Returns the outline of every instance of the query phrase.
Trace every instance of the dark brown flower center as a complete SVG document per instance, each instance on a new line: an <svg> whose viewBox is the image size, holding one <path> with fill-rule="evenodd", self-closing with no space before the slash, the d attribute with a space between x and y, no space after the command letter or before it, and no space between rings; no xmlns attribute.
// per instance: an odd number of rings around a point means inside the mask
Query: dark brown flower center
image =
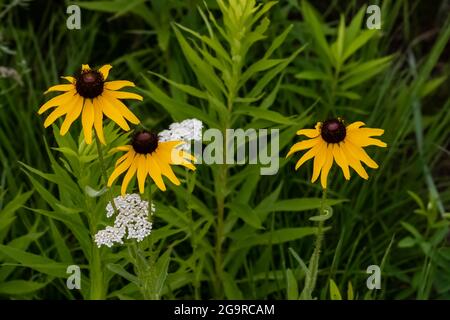
<svg viewBox="0 0 450 320"><path fill-rule="evenodd" d="M103 75L99 71L95 70L85 70L80 72L76 78L76 89L78 93L83 97L92 99L98 96L103 92L104 86L104 82Z"/></svg>
<svg viewBox="0 0 450 320"><path fill-rule="evenodd" d="M323 139L324 140L328 143L338 143L344 140L346 135L346 128L342 120L338 119L331 119L324 122L323 123L321 127L321 135Z"/></svg>
<svg viewBox="0 0 450 320"><path fill-rule="evenodd" d="M137 153L144 154L148 154L153 152L157 149L158 143L158 135L147 131L140 131L133 136L132 143L133 148Z"/></svg>

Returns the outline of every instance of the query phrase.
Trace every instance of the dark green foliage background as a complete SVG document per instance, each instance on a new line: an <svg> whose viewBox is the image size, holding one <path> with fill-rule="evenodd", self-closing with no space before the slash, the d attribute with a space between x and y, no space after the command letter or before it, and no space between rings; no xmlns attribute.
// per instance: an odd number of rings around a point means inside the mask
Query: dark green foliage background
<svg viewBox="0 0 450 320"><path fill-rule="evenodd" d="M306 115L297 126L277 125L267 119L251 122L257 116L250 114L235 122L236 126L256 125L282 128L280 171L277 175L249 178L247 183L231 186L229 201L245 190L249 206L255 208L275 191L278 199L320 198L320 185L310 183L311 164L293 174L294 159L283 160L289 146L299 139L293 133L300 127L309 126L331 114L343 116L348 122L362 120L371 127L384 128L388 149L369 148L368 152L380 165L379 170L370 170L367 183L354 173L347 183L335 167L330 174L329 198L348 200L335 206L325 238L316 293L319 298L329 299L329 279L335 280L345 299L348 282L352 284L357 299L450 299L450 239L443 211L448 210L450 198L449 182L450 102L448 93L450 21L448 17L450 1L381 1L383 29L351 57L350 61L360 63L392 55L389 64L373 77L352 88L352 95L330 96L330 83L324 80L299 79L298 74L307 70L326 70L327 64L315 40L314 31L302 16L301 3L294 0L281 0L267 13L271 23L265 39L255 44L246 57L250 64L260 59L273 40L292 24L292 28L283 45L274 52L274 58L287 58L302 46L306 45L283 72L283 76L273 79L264 91L268 94L277 86L278 94L269 108L286 117ZM162 105L150 97L147 77L175 99L195 105L201 103L146 71L157 73L177 82L202 89L175 36L171 23L176 22L201 34L207 34L208 30L196 7L205 8L202 0L153 0L144 3L151 15L144 17L133 12L133 5L143 1L82 2L82 30L67 30L66 25L68 1L0 1L0 66L16 69L21 79L0 78L0 293L1 298L52 299L86 298L90 295L66 290L64 277L46 272L16 256L17 250L63 263L62 252L68 252L88 278L88 264L70 230L64 223L37 213L33 209L52 210L48 202L36 188L37 183L61 200L61 188L41 177L35 175L35 184L30 179L29 167L44 172L54 171L46 146L61 147L50 128L43 129L43 118L37 115L37 109L45 100L43 93L49 86L60 82L59 76L72 74L83 62L97 67L110 62L113 66L111 78L133 80L142 90L144 103L130 105L146 127L163 130L174 120ZM154 245L159 249L144 259L170 252L170 263L161 298L296 298L297 285L301 291L303 275L298 262L288 249L292 249L306 261L312 252L313 237L308 237L271 245L257 245L235 256L234 267L228 269L224 293L214 288L211 270L197 273L203 252L195 253L190 232L161 237ZM341 14L347 25L367 1L320 1L311 3L322 16L321 26L330 44L335 40ZM112 272L105 298L149 298L133 288L133 274L142 277L142 265L122 257L115 262L124 269L109 267ZM298 211L273 211L263 223L264 231L313 226L307 218L315 214L314 210ZM196 175L197 185L192 194L215 215L215 199L203 189L212 187L211 171L201 165ZM182 213L190 210L185 202L188 187L157 194L157 200L163 207L173 205ZM382 289L372 293L366 286L366 268L373 264L382 265ZM207 1L208 6L219 21L221 16L215 1ZM245 244L228 239L224 244L225 251ZM156 229L175 223L164 219L156 220ZM70 131L76 142L80 126L76 124ZM214 242L214 235L208 231L203 241ZM56 162L61 164L59 151L52 150ZM231 171L235 176L246 167L235 167ZM247 84L247 88L258 81L256 76ZM106 257L111 249L102 249L102 256ZM256 170L248 171L250 177L258 175ZM239 228L245 223L240 220L234 228ZM97 206L103 210L106 199ZM100 187L99 176L93 178ZM130 248L121 251L126 256ZM144 272L155 273L156 268Z"/></svg>

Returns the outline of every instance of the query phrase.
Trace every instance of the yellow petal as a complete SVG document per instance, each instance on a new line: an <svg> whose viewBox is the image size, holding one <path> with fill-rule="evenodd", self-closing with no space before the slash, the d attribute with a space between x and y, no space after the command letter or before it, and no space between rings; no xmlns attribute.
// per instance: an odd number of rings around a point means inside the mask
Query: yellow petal
<svg viewBox="0 0 450 320"><path fill-rule="evenodd" d="M295 169L296 170L307 161L316 156L322 145L322 143L318 143L312 148L302 156L296 164Z"/></svg>
<svg viewBox="0 0 450 320"><path fill-rule="evenodd" d="M123 130L127 131L131 130L124 118L115 106L111 104L108 100L101 96L97 98L99 99L99 103L102 107L103 111L104 114L113 121L120 126Z"/></svg>
<svg viewBox="0 0 450 320"><path fill-rule="evenodd" d="M67 115L61 127L60 132L60 133L63 137L68 131L73 122L80 116L83 106L83 100L84 100L81 96L77 96L76 100L71 110Z"/></svg>
<svg viewBox="0 0 450 320"><path fill-rule="evenodd" d="M133 82L124 80L115 80L117 81L113 81L105 82L104 87L109 90L118 90L124 87L130 86L133 87L136 85Z"/></svg>
<svg viewBox="0 0 450 320"><path fill-rule="evenodd" d="M139 124L140 120L128 109L128 107L119 100L111 95L109 92L104 92L102 95L103 98L108 100L109 103L117 108L119 112L123 117L129 121L134 124Z"/></svg>
<svg viewBox="0 0 450 320"><path fill-rule="evenodd" d="M126 153L117 160L115 165L116 167L121 163L127 159L133 152L134 151L129 151Z"/></svg>
<svg viewBox="0 0 450 320"><path fill-rule="evenodd" d="M123 180L121 188L121 193L123 197L126 193L128 185L131 180L135 174L137 169L137 165L136 158L131 164Z"/></svg>
<svg viewBox="0 0 450 320"><path fill-rule="evenodd" d="M146 156L142 154L139 154L135 157L138 159L134 160L137 162L137 176L139 188L139 191L141 194L144 193L145 187L145 182L148 171L146 159Z"/></svg>
<svg viewBox="0 0 450 320"><path fill-rule="evenodd" d="M360 160L365 163L365 164L371 168L377 169L378 165L374 160L370 158L363 148L360 147L353 144L349 141L347 144L348 149L351 153L354 158Z"/></svg>
<svg viewBox="0 0 450 320"><path fill-rule="evenodd" d="M123 145L125 146L121 146L114 148L120 151L127 151L132 150L132 145Z"/></svg>
<svg viewBox="0 0 450 320"><path fill-rule="evenodd" d="M315 138L319 136L321 132L316 129L302 129L296 132L297 135L304 135L308 137L309 138Z"/></svg>
<svg viewBox="0 0 450 320"><path fill-rule="evenodd" d="M114 97L118 99L133 99L141 101L143 100L143 97L135 93L126 92L120 91L113 91L109 90L110 94Z"/></svg>
<svg viewBox="0 0 450 320"><path fill-rule="evenodd" d="M167 177L170 181L176 185L180 185L180 182L178 178L177 178L169 164L168 157L170 157L170 155L168 155L160 150L156 149L154 153L162 174Z"/></svg>
<svg viewBox="0 0 450 320"><path fill-rule="evenodd" d="M323 189L327 189L327 178L333 162L333 150L332 152L333 146L334 145L330 144L327 147L325 154L325 159L321 174L321 184Z"/></svg>
<svg viewBox="0 0 450 320"><path fill-rule="evenodd" d="M126 153L127 157L122 163L118 164L118 162L116 162L116 167L109 178L107 184L109 188L117 178L119 176L129 168L133 162L135 156L135 152L128 152L130 153Z"/></svg>
<svg viewBox="0 0 450 320"><path fill-rule="evenodd" d="M378 139L361 136L356 133L356 131L354 131L350 133L347 133L346 138L347 139L354 144L361 147L367 147L365 146L375 145L381 147L387 147L387 144Z"/></svg>
<svg viewBox="0 0 450 320"><path fill-rule="evenodd" d="M70 76L65 76L61 77L61 78L66 80L73 84L77 81L76 80L74 77Z"/></svg>
<svg viewBox="0 0 450 320"><path fill-rule="evenodd" d="M66 114L70 111L73 104L69 103L63 105L58 107L54 110L50 114L46 119L44 123L44 127L46 128L52 124L56 119Z"/></svg>
<svg viewBox="0 0 450 320"><path fill-rule="evenodd" d="M166 188L162 178L160 169L158 164L152 156L151 154L147 154L146 157L147 165L147 169L149 173L150 176L160 190L165 191L166 191Z"/></svg>
<svg viewBox="0 0 450 320"><path fill-rule="evenodd" d="M368 175L358 159L355 159L352 155L347 146L348 146L346 142L342 142L340 145L344 152L347 160L350 166L351 167L363 178L367 180L368 179Z"/></svg>
<svg viewBox="0 0 450 320"><path fill-rule="evenodd" d="M197 160L195 156L183 150L182 151L182 157L187 160L189 160L193 162L196 162Z"/></svg>
<svg viewBox="0 0 450 320"><path fill-rule="evenodd" d="M75 86L72 84L61 84L50 87L46 92L45 90L45 94L50 92L59 91L64 91L62 92L73 90L75 89Z"/></svg>
<svg viewBox="0 0 450 320"><path fill-rule="evenodd" d="M101 105L99 102L98 98L95 98L91 101L93 102L94 116L94 126L96 133L97 136L102 144L106 144L106 143L103 131L103 110Z"/></svg>
<svg viewBox="0 0 450 320"><path fill-rule="evenodd" d="M355 122L347 126L346 129L347 132L356 129L360 128L360 127L365 125L365 123L360 121L356 121L358 122Z"/></svg>
<svg viewBox="0 0 450 320"><path fill-rule="evenodd" d="M82 113L82 125L86 143L89 144L93 143L92 142L92 129L94 122L94 116L95 118L93 104L91 99L85 99L84 107Z"/></svg>
<svg viewBox="0 0 450 320"><path fill-rule="evenodd" d="M384 130L383 129L373 128L361 128L356 131L355 129L354 135L355 134L357 133L368 137L373 136L380 136L384 134Z"/></svg>
<svg viewBox="0 0 450 320"><path fill-rule="evenodd" d="M103 80L106 80L109 74L109 72L112 67L112 66L108 64L103 66L97 70L102 74L103 78Z"/></svg>
<svg viewBox="0 0 450 320"><path fill-rule="evenodd" d="M53 107L59 106L69 102L76 97L76 92L77 91L73 90L60 95L53 98L48 101L43 105L42 105L38 111L38 114L41 114Z"/></svg>
<svg viewBox="0 0 450 320"><path fill-rule="evenodd" d="M158 148L164 149L170 151L175 148L185 143L184 141L164 141L166 142L162 142L158 143Z"/></svg>
<svg viewBox="0 0 450 320"><path fill-rule="evenodd" d="M307 140L306 140L299 142L293 145L290 149L286 157L288 157L292 154L299 151L311 148L319 142L320 142L319 137L316 138Z"/></svg>
<svg viewBox="0 0 450 320"><path fill-rule="evenodd" d="M342 149L339 144L333 144L333 156L336 161L336 162L341 168L343 172L345 179L349 180L350 179L350 175L349 166L346 158L344 153L343 153Z"/></svg>
<svg viewBox="0 0 450 320"><path fill-rule="evenodd" d="M313 171L313 173L311 181L314 183L317 179L323 166L326 159L327 151L327 145L325 142L321 142L320 145L320 150L319 150L314 158Z"/></svg>
<svg viewBox="0 0 450 320"><path fill-rule="evenodd" d="M186 160L196 161L194 157L182 150L175 148L184 143L184 141L168 141L166 142L162 142L158 144L158 149L161 153L163 152L168 155L168 163L170 164L181 165L191 170L195 171L196 169L192 163Z"/></svg>
<svg viewBox="0 0 450 320"><path fill-rule="evenodd" d="M91 70L90 66L87 64L82 64L82 71L87 71Z"/></svg>

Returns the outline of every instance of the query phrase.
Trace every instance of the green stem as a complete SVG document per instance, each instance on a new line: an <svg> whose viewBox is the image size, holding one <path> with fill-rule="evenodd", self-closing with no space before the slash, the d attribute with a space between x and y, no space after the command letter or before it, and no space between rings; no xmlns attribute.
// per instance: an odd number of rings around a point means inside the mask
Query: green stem
<svg viewBox="0 0 450 320"><path fill-rule="evenodd" d="M90 264L90 279L91 283L90 292L90 298L93 300L100 300L105 299L105 295L104 280L103 275L104 273L100 253L100 249L93 244L92 246ZM98 157L102 174L103 179L106 187L107 181L107 177L106 168L103 155L100 139L95 135L96 144L98 153ZM89 217L91 233L95 234L97 230L96 225L98 220L94 217ZM117 209L115 205L111 191L108 189L110 201L112 205L115 212L117 212Z"/></svg>
<svg viewBox="0 0 450 320"><path fill-rule="evenodd" d="M97 148L99 161L102 175L105 184L105 188L107 188L108 196L112 206L115 214L117 214L117 209L114 201L113 200L113 195L111 190L107 185L108 178L102 148L101 143L97 135L95 135L96 144Z"/></svg>
<svg viewBox="0 0 450 320"><path fill-rule="evenodd" d="M323 231L324 227L324 220L320 220L318 223L317 233L316 237L315 246L312 256L311 256L308 268L309 272L309 276L306 277L306 281L304 290L302 294L302 298L307 299L312 299L312 295L316 285L317 278L319 266L319 260L321 252L321 248L323 240L324 235ZM323 189L322 199L321 200L320 215L326 215L325 205L326 199L326 189Z"/></svg>
<svg viewBox="0 0 450 320"><path fill-rule="evenodd" d="M92 247L90 263L90 300L105 300L104 284L104 280L103 276L104 272L102 269L102 266L100 254L100 249L93 243Z"/></svg>
<svg viewBox="0 0 450 320"><path fill-rule="evenodd" d="M217 204L218 214L217 219L216 234L215 257L216 284L216 295L219 299L223 297L223 265L222 248L224 240L224 224L225 202L225 197L224 193L226 189L227 169L226 164L223 164L220 168L218 180L219 188L218 186Z"/></svg>

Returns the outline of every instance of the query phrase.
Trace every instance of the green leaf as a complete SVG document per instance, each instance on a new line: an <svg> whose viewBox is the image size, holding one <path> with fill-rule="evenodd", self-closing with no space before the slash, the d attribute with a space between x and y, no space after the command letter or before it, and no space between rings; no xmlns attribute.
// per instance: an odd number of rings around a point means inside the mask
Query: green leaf
<svg viewBox="0 0 450 320"><path fill-rule="evenodd" d="M224 281L223 280L225 295L227 299L234 300L241 300L244 298L242 293L238 286L237 286L236 282L231 275L226 272L223 273Z"/></svg>
<svg viewBox="0 0 450 320"><path fill-rule="evenodd" d="M288 228L280 229L264 233L259 233L245 237L241 238L233 243L230 248L231 251L241 249L247 247L252 247L258 245L273 245L300 239L307 236L317 234L317 228L313 227L299 227L297 228ZM327 230L330 228L324 228Z"/></svg>
<svg viewBox="0 0 450 320"><path fill-rule="evenodd" d="M358 35L354 41L350 43L348 47L344 50L343 59L342 61L344 61L352 55L363 46L374 36L378 34L377 30L364 30Z"/></svg>
<svg viewBox="0 0 450 320"><path fill-rule="evenodd" d="M144 76L144 80L145 80L150 90L143 90L143 92L166 109L166 111L170 113L175 120L180 120L193 117L198 119L202 121L210 127L218 127L218 124L204 112L198 108L186 103L177 100L170 97L166 94L160 89L149 79Z"/></svg>
<svg viewBox="0 0 450 320"><path fill-rule="evenodd" d="M47 283L43 283L39 282L22 280L14 280L6 282L0 283L0 294L7 295L24 295L32 293L39 290L47 285Z"/></svg>
<svg viewBox="0 0 450 320"><path fill-rule="evenodd" d="M356 15L355 15L346 31L345 46L347 47L349 43L352 43L358 34L361 30L361 27L364 16L366 12L366 5L363 5Z"/></svg>
<svg viewBox="0 0 450 320"><path fill-rule="evenodd" d="M138 286L140 286L140 282L138 278L127 271L121 265L112 263L108 263L106 266L109 270L119 275L125 279L137 285Z"/></svg>
<svg viewBox="0 0 450 320"><path fill-rule="evenodd" d="M196 32L192 30L177 23L175 23L176 26L181 29L189 33L197 38L206 44L211 48L222 58L226 61L230 63L232 63L232 61L227 51L226 51L218 40L214 38L210 38L206 36L203 36Z"/></svg>
<svg viewBox="0 0 450 320"><path fill-rule="evenodd" d="M212 67L209 65L202 59L199 56L195 51L188 43L178 28L174 24L173 29L184 54L189 62L192 69L196 74L198 79L213 96L219 97L221 92L226 94L226 91L222 82L219 78L215 73Z"/></svg>
<svg viewBox="0 0 450 320"><path fill-rule="evenodd" d="M159 297L161 296L163 288L167 278L168 274L168 269L172 250L168 249L160 256L154 266L154 270L151 271L155 273L156 277L153 284L153 292Z"/></svg>
<svg viewBox="0 0 450 320"><path fill-rule="evenodd" d="M323 28L324 23L320 20L319 15L313 7L306 1L302 1L301 6L303 16L309 28L309 30L312 34L315 42L318 46L318 48L322 56L327 58L332 62L332 56L330 48L327 42Z"/></svg>
<svg viewBox="0 0 450 320"><path fill-rule="evenodd" d="M342 297L340 292L334 280L330 279L330 296L331 300L342 300Z"/></svg>
<svg viewBox="0 0 450 320"><path fill-rule="evenodd" d="M262 109L257 107L245 106L243 106L236 110L235 111L236 114L243 114L251 116L255 118L269 120L275 123L285 124L289 124L291 125L295 124L295 122L289 118L284 116L281 114L275 111Z"/></svg>
<svg viewBox="0 0 450 320"><path fill-rule="evenodd" d="M290 246L289 250L290 252L300 265L301 269L304 273L307 280L310 276L310 272L306 264L296 252Z"/></svg>
<svg viewBox="0 0 450 320"><path fill-rule="evenodd" d="M276 49L278 49L284 42L287 36L292 29L293 28L293 24L290 24L283 32L272 41L271 45L266 52L264 56L264 59L266 59L270 57Z"/></svg>
<svg viewBox="0 0 450 320"><path fill-rule="evenodd" d="M343 56L342 58L345 38L345 20L343 15L341 15L340 18L338 29L338 33L336 42L331 46L333 56L336 63L335 67L339 69L340 69L341 66L343 62Z"/></svg>
<svg viewBox="0 0 450 320"><path fill-rule="evenodd" d="M7 235L10 225L14 222L15 218L15 212L23 206L25 202L29 199L33 192L30 191L25 193L20 193L15 196L13 200L6 204L6 205L0 212L0 242Z"/></svg>
<svg viewBox="0 0 450 320"><path fill-rule="evenodd" d="M57 227L56 223L53 220L49 219L49 223L51 232L59 257L61 261L66 263L69 265L73 264L73 261L70 249L67 245L64 238L62 236L60 231Z"/></svg>
<svg viewBox="0 0 450 320"><path fill-rule="evenodd" d="M298 79L311 80L329 80L330 78L328 75L320 71L316 70L307 70L298 73L294 76Z"/></svg>
<svg viewBox="0 0 450 320"><path fill-rule="evenodd" d="M409 236L407 236L399 241L398 246L400 248L410 248L416 245L417 241L413 238Z"/></svg>
<svg viewBox="0 0 450 320"><path fill-rule="evenodd" d="M262 223L257 214L248 204L244 203L232 203L227 206L231 209L231 213L234 214L253 227L257 229L261 229L262 227Z"/></svg>
<svg viewBox="0 0 450 320"><path fill-rule="evenodd" d="M240 86L242 86L254 75L259 72L261 72L272 68L286 61L284 60L286 59L261 59L263 60L259 60L246 69L246 70L242 75L240 78Z"/></svg>
<svg viewBox="0 0 450 320"><path fill-rule="evenodd" d="M296 51L289 57L284 59L284 62L277 65L273 68L266 72L259 80L248 95L250 97L258 97L270 81L274 78L280 73L285 70L288 65L296 58L299 53L303 51L306 46L303 46Z"/></svg>
<svg viewBox="0 0 450 320"><path fill-rule="evenodd" d="M151 71L148 71L149 73L158 77L171 85L176 88L182 91L195 97L207 100L208 99L208 95L203 91L191 86L178 83L167 78L161 75Z"/></svg>
<svg viewBox="0 0 450 320"><path fill-rule="evenodd" d="M322 200L319 198L298 198L294 199L282 200L276 202L273 206L266 209L275 212L284 211L294 211L292 212L311 210L320 208ZM348 200L332 199L326 199L326 205L333 206Z"/></svg>
<svg viewBox="0 0 450 320"><path fill-rule="evenodd" d="M291 269L287 269L286 271L287 289L287 299L290 300L297 300L298 298L299 293L297 281L294 274Z"/></svg>
<svg viewBox="0 0 450 320"><path fill-rule="evenodd" d="M354 300L354 294L353 287L351 281L348 282L347 295L347 300Z"/></svg>
<svg viewBox="0 0 450 320"><path fill-rule="evenodd" d="M14 248L4 245L0 245L0 253L1 253L7 256L11 259L21 264L22 266L27 267L52 276L64 278L67 277L66 269L68 264L59 263L54 260L38 255L30 253Z"/></svg>
<svg viewBox="0 0 450 320"><path fill-rule="evenodd" d="M423 87L420 92L420 96L423 97L424 97L430 94L434 91L446 81L447 77L447 75L443 75L445 76L438 77L434 79L429 80Z"/></svg>

